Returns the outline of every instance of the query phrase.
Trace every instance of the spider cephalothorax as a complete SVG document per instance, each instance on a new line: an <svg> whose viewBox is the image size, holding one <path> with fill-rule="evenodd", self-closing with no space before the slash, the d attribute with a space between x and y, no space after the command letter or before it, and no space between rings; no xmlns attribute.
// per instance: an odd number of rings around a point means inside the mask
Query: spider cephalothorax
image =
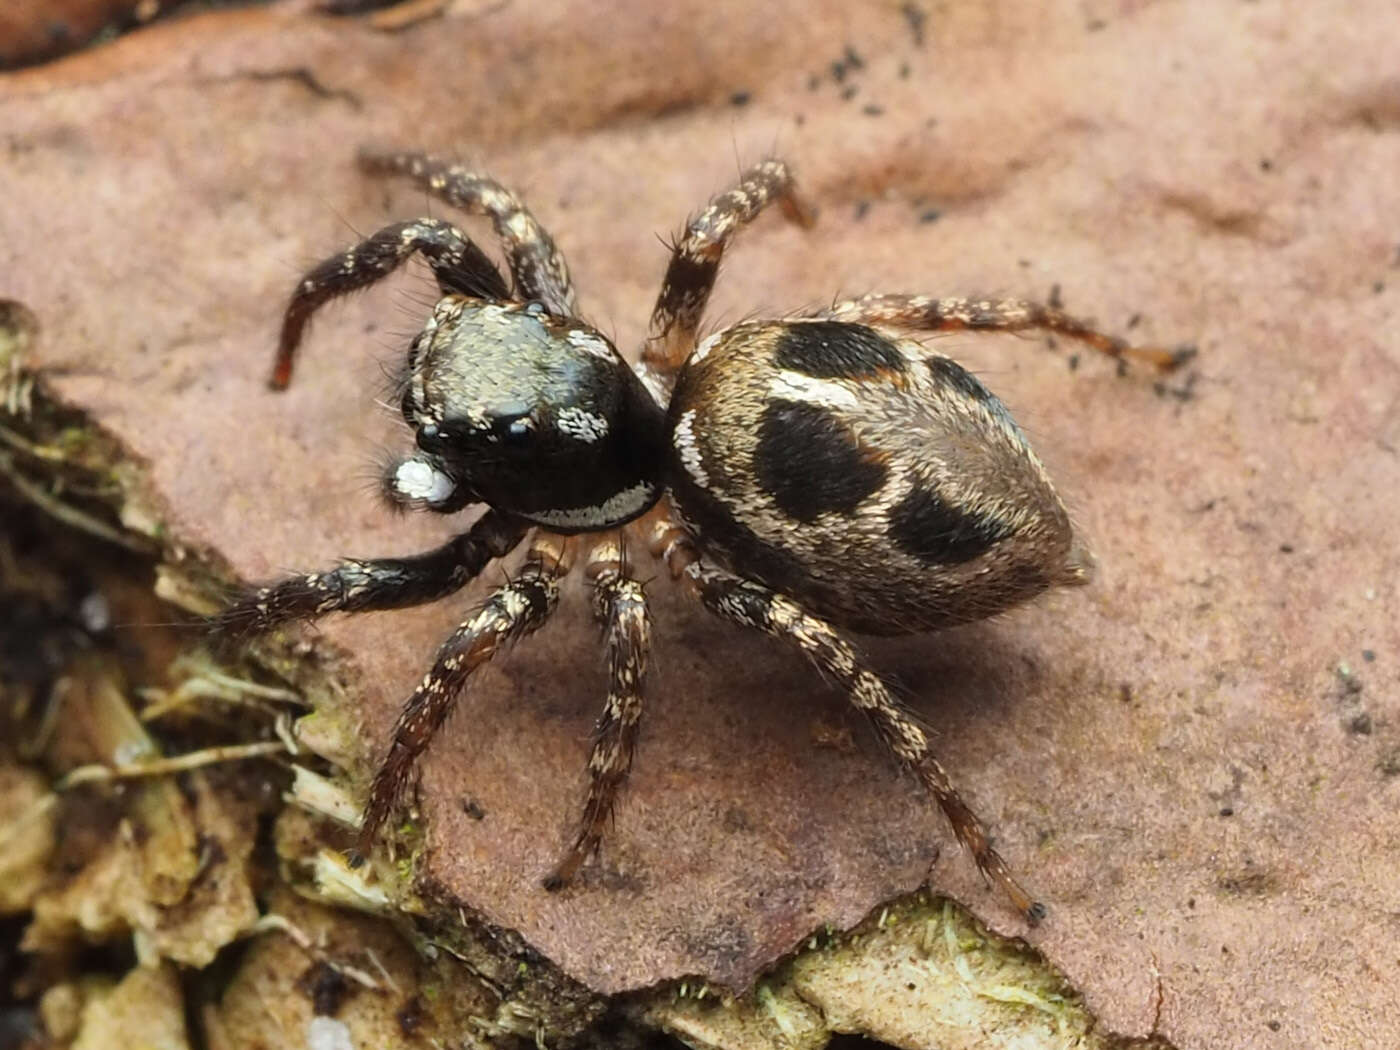
<svg viewBox="0 0 1400 1050"><path fill-rule="evenodd" d="M490 217L505 248L514 288L461 230L432 218L396 224L317 267L302 280L287 307L272 386L285 387L307 319L322 303L381 279L416 252L430 264L443 295L412 345L400 384L404 419L414 429L418 451L390 466L384 487L394 503L446 513L480 502L488 508L469 530L435 551L407 558L346 561L326 572L297 575L250 592L221 615L222 627L262 630L289 619L417 604L449 595L530 536L522 568L451 634L404 708L373 783L355 851L362 860L469 675L509 640L539 628L555 607L559 582L582 552L596 616L607 630L610 688L588 764L592 784L575 840L545 885L560 887L596 848L630 766L640 720L650 624L642 588L628 573L630 547L649 549L711 613L796 645L846 692L898 758L932 793L978 865L1032 922L1044 911L1020 888L930 749L927 735L837 628L884 635L930 630L993 615L1058 585L1084 584L1091 567L1051 481L1002 403L956 362L895 331L1044 329L1077 338L1114 357L1131 356L1169 370L1188 354L1130 347L1048 306L1017 300L968 300L886 295L843 301L813 316L740 323L694 343L728 237L772 202L805 226L809 218L781 161L759 163L692 220L673 250L639 364L630 367L606 338L578 318L567 267L552 240L515 196L489 178L417 154L362 153L361 166L374 173L406 175L451 204Z"/></svg>
<svg viewBox="0 0 1400 1050"><path fill-rule="evenodd" d="M402 402L404 418L415 429L420 455L395 467L389 492L401 500L424 499L432 509L478 502L563 533L611 528L636 518L659 499L662 410L607 340L582 322L550 316L541 303L488 302L455 296L441 300L411 353Z"/></svg>

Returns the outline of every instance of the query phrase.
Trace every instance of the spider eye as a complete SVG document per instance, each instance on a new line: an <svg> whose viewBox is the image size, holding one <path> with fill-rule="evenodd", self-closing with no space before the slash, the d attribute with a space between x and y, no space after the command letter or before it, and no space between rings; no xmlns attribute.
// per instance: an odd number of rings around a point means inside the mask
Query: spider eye
<svg viewBox="0 0 1400 1050"><path fill-rule="evenodd" d="M535 422L527 408L513 407L493 412L490 416L491 433L496 440L505 445L518 447L526 444L535 430Z"/></svg>
<svg viewBox="0 0 1400 1050"><path fill-rule="evenodd" d="M531 421L527 416L510 421L504 428L502 432L503 439L512 443L523 443L533 429Z"/></svg>
<svg viewBox="0 0 1400 1050"><path fill-rule="evenodd" d="M416 442L421 450L432 453L441 453L447 451L448 441L447 437L438 426L432 423L426 423L419 426L416 433Z"/></svg>

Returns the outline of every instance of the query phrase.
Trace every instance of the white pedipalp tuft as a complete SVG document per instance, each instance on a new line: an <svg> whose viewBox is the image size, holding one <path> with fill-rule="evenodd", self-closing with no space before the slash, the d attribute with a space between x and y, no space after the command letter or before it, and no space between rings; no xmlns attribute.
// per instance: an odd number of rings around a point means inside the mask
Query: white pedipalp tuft
<svg viewBox="0 0 1400 1050"><path fill-rule="evenodd" d="M409 459L399 464L393 475L392 483L395 493L408 500L438 503L445 501L455 490L455 484L449 476L438 470L429 463L419 459Z"/></svg>

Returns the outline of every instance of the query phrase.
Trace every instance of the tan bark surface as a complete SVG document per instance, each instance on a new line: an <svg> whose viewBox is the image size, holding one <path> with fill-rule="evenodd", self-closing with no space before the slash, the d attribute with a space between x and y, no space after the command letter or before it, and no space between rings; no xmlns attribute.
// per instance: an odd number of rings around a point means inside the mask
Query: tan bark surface
<svg viewBox="0 0 1400 1050"><path fill-rule="evenodd" d="M1080 352L1077 370L1037 340L942 339L1011 404L1068 494L1103 566L1099 581L986 626L867 646L941 734L941 754L1013 864L1053 911L1027 938L1065 971L1111 1030L1146 1033L1161 975L1161 1032L1183 1047L1389 1045L1400 1041L1394 948L1400 911L1400 593L1396 542L1400 471L1400 83L1394 71L1394 5L1158 3L928 5L918 34L898 5L722 3L463 5L396 34L273 8L169 23L51 67L0 79L0 295L24 302L41 321L35 357L56 394L89 413L149 465L174 542L219 552L246 578L429 546L455 523L391 515L372 494L375 457L408 437L374 399L433 296L420 273L324 314L287 395L264 390L280 303L304 267L390 220L443 209L410 189L367 181L349 163L359 142L393 143L456 154L520 188L571 258L585 315L634 353L665 261L664 236L748 161L774 149L791 160L822 215L810 234L765 218L728 261L711 318L783 311L864 290L1044 296L1058 284L1069 307L1144 340L1201 345L1188 398ZM951 845L939 818L800 659L710 620L656 582L656 669L634 782L601 858L574 891L551 897L537 885L567 840L603 682L596 633L578 594L566 599L554 624L481 677L426 763L423 798L432 876L448 893L600 991L619 991L686 974L739 985L824 922L843 927L932 872L932 882L1005 931L1017 922ZM425 609L326 623L320 638L352 654L364 762L380 748L401 700L474 594Z"/></svg>

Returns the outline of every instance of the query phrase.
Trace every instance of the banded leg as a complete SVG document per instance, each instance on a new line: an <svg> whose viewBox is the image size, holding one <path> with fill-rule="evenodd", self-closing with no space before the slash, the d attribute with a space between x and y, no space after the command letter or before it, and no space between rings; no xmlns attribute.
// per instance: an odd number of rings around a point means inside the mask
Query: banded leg
<svg viewBox="0 0 1400 1050"><path fill-rule="evenodd" d="M1132 358L1150 365L1163 372L1171 371L1195 356L1196 349L1188 345L1172 349L1135 346L1120 338L1103 334L1088 323L1047 305L1019 299L979 300L903 295L873 294L862 298L838 302L820 315L834 320L928 331L971 330L1013 332L1040 329L1078 340L1115 359Z"/></svg>
<svg viewBox="0 0 1400 1050"><path fill-rule="evenodd" d="M610 541L595 548L586 573L594 580L593 602L594 616L606 630L609 677L609 691L604 711L598 722L589 759L590 788L574 843L544 883L545 889L558 890L571 881L586 858L597 850L619 795L629 775L640 725L645 674L650 642L650 621L642 585L627 576L620 541Z"/></svg>
<svg viewBox="0 0 1400 1050"><path fill-rule="evenodd" d="M328 301L363 288L388 276L415 252L423 255L432 269L442 292L489 299L504 299L510 295L502 277L486 254L458 228L436 219L424 218L387 226L359 244L322 262L302 278L286 307L270 387L284 390L291 380L294 355L311 315Z"/></svg>
<svg viewBox="0 0 1400 1050"><path fill-rule="evenodd" d="M807 228L813 223L813 213L796 194L791 173L783 161L767 160L746 171L735 187L714 197L702 212L693 218L679 241L675 245L650 322L648 339L642 355L644 361L663 376L676 373L693 347L696 333L715 281L723 252L730 237L776 200L787 219Z"/></svg>
<svg viewBox="0 0 1400 1050"><path fill-rule="evenodd" d="M551 237L515 194L490 178L454 164L416 152L385 152L362 148L357 158L361 170L369 174L408 177L424 190L466 212L489 217L504 248L519 297L541 302L550 314L561 317L573 316L577 302L566 262Z"/></svg>
<svg viewBox="0 0 1400 1050"><path fill-rule="evenodd" d="M501 647L539 628L554 610L558 596L558 580L567 573L571 543L551 534L540 534L535 539L518 576L495 591L477 613L462 623L440 646L432 666L407 701L395 725L388 753L376 772L355 845L348 859L353 868L363 864L382 826L410 779L414 766L453 709L459 693L472 673L494 657Z"/></svg>
<svg viewBox="0 0 1400 1050"><path fill-rule="evenodd" d="M1044 906L1032 900L1014 878L1005 862L990 844L983 824L961 799L950 778L931 751L926 733L903 709L881 678L864 666L856 650L826 622L808 614L790 600L766 588L694 563L685 571L703 604L713 613L732 622L757 629L794 645L846 690L852 703L870 717L878 733L902 764L915 774L937 801L961 844L969 851L982 874L1001 889L1031 925L1044 918Z"/></svg>
<svg viewBox="0 0 1400 1050"><path fill-rule="evenodd" d="M228 635L246 632L262 632L289 620L317 618L335 611L356 612L400 608L435 601L456 591L480 573L490 561L508 554L520 541L529 526L491 509L468 531L434 550L411 557L344 561L332 570L291 576L249 592L213 618L214 631Z"/></svg>

